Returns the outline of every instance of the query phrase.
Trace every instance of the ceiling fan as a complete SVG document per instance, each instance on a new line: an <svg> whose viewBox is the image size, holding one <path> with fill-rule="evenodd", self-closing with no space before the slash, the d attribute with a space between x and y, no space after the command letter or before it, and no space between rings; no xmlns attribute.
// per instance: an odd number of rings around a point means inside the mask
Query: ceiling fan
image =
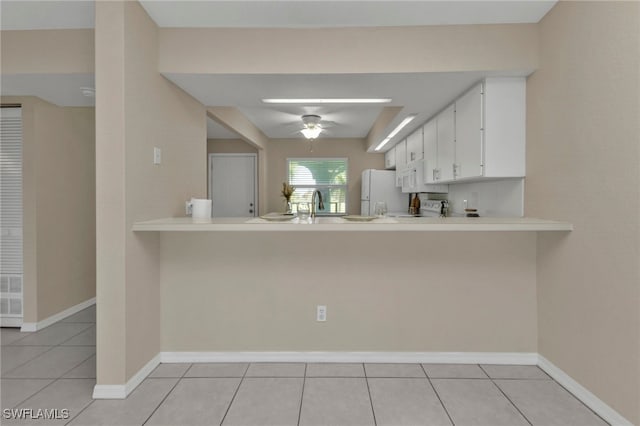
<svg viewBox="0 0 640 426"><path fill-rule="evenodd" d="M312 142L319 137L322 132L326 130L327 127L330 127L336 123L329 121L324 121L320 115L314 114L305 114L300 117L302 121L303 127L299 131L309 142L310 152L313 152L313 147Z"/></svg>
<svg viewBox="0 0 640 426"><path fill-rule="evenodd" d="M311 140L315 139L319 136L323 129L320 123L321 119L321 116L314 114L306 114L301 116L303 127L300 131L306 139L310 139Z"/></svg>
<svg viewBox="0 0 640 426"><path fill-rule="evenodd" d="M305 114L300 117L302 121L303 126L300 131L306 139L313 140L319 137L321 133L326 132L327 129L337 124L332 121L323 120L321 116L317 114Z"/></svg>

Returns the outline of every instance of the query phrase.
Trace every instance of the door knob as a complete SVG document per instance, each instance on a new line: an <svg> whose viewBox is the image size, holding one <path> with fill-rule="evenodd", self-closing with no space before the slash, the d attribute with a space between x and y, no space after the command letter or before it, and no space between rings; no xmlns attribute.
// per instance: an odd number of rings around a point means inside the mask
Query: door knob
<svg viewBox="0 0 640 426"><path fill-rule="evenodd" d="M253 213L254 212L252 208L251 210L250 208L249 213Z"/></svg>
<svg viewBox="0 0 640 426"><path fill-rule="evenodd" d="M250 207L254 207L252 206L255 204L251 203L249 205Z"/></svg>

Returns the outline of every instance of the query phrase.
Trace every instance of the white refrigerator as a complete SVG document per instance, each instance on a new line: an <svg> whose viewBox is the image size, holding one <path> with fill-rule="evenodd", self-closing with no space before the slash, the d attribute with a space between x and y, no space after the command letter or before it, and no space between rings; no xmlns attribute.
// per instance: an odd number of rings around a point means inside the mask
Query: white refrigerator
<svg viewBox="0 0 640 426"><path fill-rule="evenodd" d="M362 172L361 201L361 215L370 216L374 215L374 211L375 202L380 201L385 201L387 205L387 209L388 213L394 213L407 212L409 205L409 195L402 193L401 188L395 187L395 171L391 170L383 170L367 169Z"/></svg>

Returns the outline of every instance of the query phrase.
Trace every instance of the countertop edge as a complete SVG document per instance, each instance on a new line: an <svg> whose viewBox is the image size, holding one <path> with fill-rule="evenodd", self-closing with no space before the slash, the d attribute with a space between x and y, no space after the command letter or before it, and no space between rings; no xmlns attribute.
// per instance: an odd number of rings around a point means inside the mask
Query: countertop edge
<svg viewBox="0 0 640 426"><path fill-rule="evenodd" d="M226 218L222 221L215 219L205 223L192 222L189 218L168 218L148 221L141 221L133 224L132 230L138 232L227 232L231 231L240 232L300 232L339 231L350 232L356 231L375 232L398 232L415 231L430 232L455 231L472 232L476 231L491 232L528 232L573 231L573 225L568 222L531 218L504 218L503 222L498 218L446 218L428 222L416 222L400 221L396 223L324 223L306 224L284 223L244 223L248 218L240 218L235 220Z"/></svg>

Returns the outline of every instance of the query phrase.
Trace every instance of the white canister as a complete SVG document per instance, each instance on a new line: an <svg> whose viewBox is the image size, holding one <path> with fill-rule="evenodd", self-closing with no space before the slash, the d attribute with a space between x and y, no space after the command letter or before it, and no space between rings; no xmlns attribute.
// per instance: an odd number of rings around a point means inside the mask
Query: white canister
<svg viewBox="0 0 640 426"><path fill-rule="evenodd" d="M208 221L211 217L212 201L208 199L200 199L192 198L187 204L187 211L191 210L191 215L194 220L203 220Z"/></svg>

